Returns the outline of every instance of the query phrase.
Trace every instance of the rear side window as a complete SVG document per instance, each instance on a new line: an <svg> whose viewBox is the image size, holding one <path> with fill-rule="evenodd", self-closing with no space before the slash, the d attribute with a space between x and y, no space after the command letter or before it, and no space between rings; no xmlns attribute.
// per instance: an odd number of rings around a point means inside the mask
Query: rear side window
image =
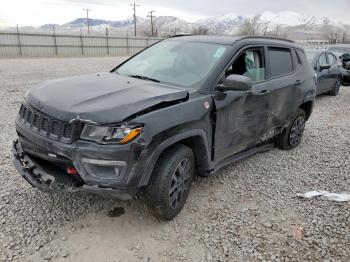
<svg viewBox="0 0 350 262"><path fill-rule="evenodd" d="M271 77L275 77L285 75L292 72L293 71L293 67L292 56L290 49L276 48L269 48L268 51L271 69Z"/></svg>
<svg viewBox="0 0 350 262"><path fill-rule="evenodd" d="M328 60L329 64L335 64L336 63L336 59L335 56L329 53L326 55L328 56Z"/></svg>
<svg viewBox="0 0 350 262"><path fill-rule="evenodd" d="M302 63L306 60L306 56L304 52L300 50L297 50L296 52L299 59Z"/></svg>
<svg viewBox="0 0 350 262"><path fill-rule="evenodd" d="M302 65L302 60L299 53L297 53L299 52L295 50L296 58L297 58L297 62L299 66Z"/></svg>

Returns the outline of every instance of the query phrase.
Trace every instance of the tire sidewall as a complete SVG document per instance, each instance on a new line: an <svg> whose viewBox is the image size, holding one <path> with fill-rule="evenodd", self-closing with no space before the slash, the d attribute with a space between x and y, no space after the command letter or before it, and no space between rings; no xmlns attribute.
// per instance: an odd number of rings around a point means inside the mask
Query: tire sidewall
<svg viewBox="0 0 350 262"><path fill-rule="evenodd" d="M341 78L339 78L341 77L337 78L337 80L334 87L333 88L331 92L330 90L330 95L335 96L339 93L341 84Z"/></svg>
<svg viewBox="0 0 350 262"><path fill-rule="evenodd" d="M291 130L296 119L300 117L301 115L304 119L305 123L306 123L306 115L304 110L300 109L298 109L296 113L291 117L291 121L287 128L278 136L276 138L275 142L278 148L282 149L283 150L290 150L297 147L300 143L302 139L302 137L299 142L299 143L293 146L290 145L289 141Z"/></svg>
<svg viewBox="0 0 350 262"><path fill-rule="evenodd" d="M286 142L289 148L292 149L297 147L301 143L304 132L304 129L301 135L301 137L298 143L293 146L290 143L290 137L292 128L296 120L300 117L302 117L304 120L304 125L306 122L306 116L304 111L299 109L293 118L293 120L288 128L288 130L286 138L287 141Z"/></svg>
<svg viewBox="0 0 350 262"><path fill-rule="evenodd" d="M192 151L189 147L180 144L173 147L166 151L159 159L157 163L149 184L146 189L146 201L153 214L158 217L162 219L171 220L179 214L185 204L190 191L194 175L195 165L194 156ZM169 191L173 175L178 165L183 158L188 158L190 162L190 174L188 182L188 190L184 194L182 198L182 202L178 205L176 209L171 208L169 201Z"/></svg>
<svg viewBox="0 0 350 262"><path fill-rule="evenodd" d="M182 209L187 200L191 187L193 179L194 173L194 158L192 152L187 151L183 152L187 154L178 154L174 156L175 160L172 165L170 174L167 174L167 190L164 190L162 200L163 198L163 206L165 213L169 215L168 219L171 219L177 215ZM176 209L171 208L169 202L169 191L171 184L173 174L175 171L178 165L184 158L188 158L190 162L190 176L188 182L188 190L184 192L184 194L182 198L182 202L178 205Z"/></svg>

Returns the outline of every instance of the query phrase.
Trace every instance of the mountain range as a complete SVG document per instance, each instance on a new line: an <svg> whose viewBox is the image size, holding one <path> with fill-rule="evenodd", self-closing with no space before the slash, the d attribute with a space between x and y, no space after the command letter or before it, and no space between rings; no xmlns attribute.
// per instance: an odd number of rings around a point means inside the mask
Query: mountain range
<svg viewBox="0 0 350 262"><path fill-rule="evenodd" d="M350 33L350 25L339 20L331 19L324 17L309 16L290 11L285 11L278 13L266 12L262 13L259 19L260 30L273 34L286 37L293 39L322 39L325 33L324 30L339 32ZM154 18L154 32L160 37L164 37L177 34L188 34L197 29L205 29L209 34L231 35L235 35L239 34L239 29L246 19L250 19L254 16L244 16L233 13L229 13L224 15L210 17L191 23L185 21L179 18L172 16L159 16ZM99 19L89 19L90 32L94 34L105 34L107 28L110 35L124 36L128 34L129 36L133 36L133 19L131 18L115 21ZM47 24L37 27L21 27L20 30L27 32L53 32L54 26L57 33L62 33L75 34L81 32L85 34L87 30L87 18L78 18L70 22L60 25ZM137 17L137 36L151 36L151 26L150 19ZM3 30L10 31L15 29L7 27Z"/></svg>

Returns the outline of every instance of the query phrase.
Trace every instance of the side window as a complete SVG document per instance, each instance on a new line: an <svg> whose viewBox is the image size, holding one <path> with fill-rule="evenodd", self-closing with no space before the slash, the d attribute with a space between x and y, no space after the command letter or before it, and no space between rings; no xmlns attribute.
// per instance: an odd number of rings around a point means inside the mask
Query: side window
<svg viewBox="0 0 350 262"><path fill-rule="evenodd" d="M329 64L333 64L336 63L336 59L335 58L332 54L329 53L327 54L328 58Z"/></svg>
<svg viewBox="0 0 350 262"><path fill-rule="evenodd" d="M326 55L324 54L322 54L319 59L319 65L322 66L327 65L328 64Z"/></svg>
<svg viewBox="0 0 350 262"><path fill-rule="evenodd" d="M305 52L300 50L298 50L296 51L298 56L302 63L308 64L307 58Z"/></svg>
<svg viewBox="0 0 350 262"><path fill-rule="evenodd" d="M296 51L295 49L295 53L297 58L298 65L302 65L302 60L301 56L300 51Z"/></svg>
<svg viewBox="0 0 350 262"><path fill-rule="evenodd" d="M266 79L265 76L265 65L263 57L263 52L261 48L256 49L250 49L246 50L238 56L238 57L234 62L229 68L226 73L226 77L231 74L236 74L246 76L252 79L252 82L255 83L260 82Z"/></svg>
<svg viewBox="0 0 350 262"><path fill-rule="evenodd" d="M293 65L291 52L289 49L279 48L268 48L268 53L270 61L271 71L271 77L275 77L285 75L292 72L293 70Z"/></svg>

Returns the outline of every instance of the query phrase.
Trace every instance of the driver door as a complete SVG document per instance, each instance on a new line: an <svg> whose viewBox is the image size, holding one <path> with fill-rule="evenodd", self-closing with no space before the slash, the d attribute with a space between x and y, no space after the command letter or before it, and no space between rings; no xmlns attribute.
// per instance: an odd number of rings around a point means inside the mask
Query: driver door
<svg viewBox="0 0 350 262"><path fill-rule="evenodd" d="M218 91L212 95L216 108L216 123L214 147L214 161L217 163L232 155L254 147L261 142L268 129L269 111L270 111L269 98L270 91L268 82L266 81L266 68L264 48L262 47L251 47L244 50L235 58L233 63L226 71L224 77L233 74L237 74L246 76L252 79L253 85L251 91Z"/></svg>

